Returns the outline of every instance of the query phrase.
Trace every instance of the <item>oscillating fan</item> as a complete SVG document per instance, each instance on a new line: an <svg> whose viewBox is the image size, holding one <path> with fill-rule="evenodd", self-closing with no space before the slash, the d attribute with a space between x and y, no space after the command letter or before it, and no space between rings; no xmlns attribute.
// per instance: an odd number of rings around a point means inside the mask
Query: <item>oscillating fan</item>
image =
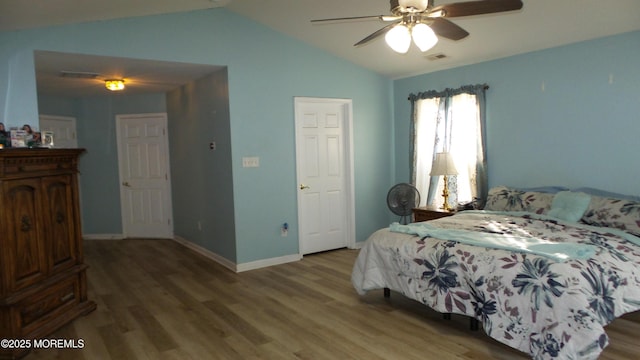
<svg viewBox="0 0 640 360"><path fill-rule="evenodd" d="M400 220L402 224L407 224L412 213L412 209L420 205L420 194L416 187L407 183L401 183L393 186L389 191L387 197L387 203L390 210L395 214L401 216Z"/></svg>

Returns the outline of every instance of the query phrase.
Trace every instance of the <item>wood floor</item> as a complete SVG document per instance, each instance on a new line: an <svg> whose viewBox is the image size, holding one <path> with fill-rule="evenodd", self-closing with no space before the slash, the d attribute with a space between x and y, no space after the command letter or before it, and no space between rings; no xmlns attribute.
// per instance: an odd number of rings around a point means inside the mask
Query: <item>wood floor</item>
<svg viewBox="0 0 640 360"><path fill-rule="evenodd" d="M170 240L139 240L105 241L86 241L85 254L88 265L89 295L99 305L96 311L75 321L50 336L56 339L83 339L85 348L78 350L34 350L25 359L352 359L528 359L525 355L494 341L480 331L470 332L466 318L454 315L452 320L443 320L440 314L394 293L386 300L379 290L360 298L350 285L350 274L357 250L342 250L306 256L302 261L236 274ZM640 351L637 336L640 331L640 316L634 314L615 321L608 329L611 342L601 359L636 359Z"/></svg>

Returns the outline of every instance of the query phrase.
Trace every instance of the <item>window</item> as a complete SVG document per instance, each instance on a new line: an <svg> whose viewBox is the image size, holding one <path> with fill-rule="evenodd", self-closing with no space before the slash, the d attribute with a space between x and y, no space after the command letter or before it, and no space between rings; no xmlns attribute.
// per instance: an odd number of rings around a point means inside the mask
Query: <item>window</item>
<svg viewBox="0 0 640 360"><path fill-rule="evenodd" d="M441 207L443 203L442 191L444 184L444 176L430 176L434 158L438 152L448 152L453 160L457 171L457 175L448 176L449 205L453 207L476 200L482 206L486 197L486 166L483 134L485 85L475 85L454 90L448 89L443 92L433 91L409 96L413 106L412 140L412 181L421 193L421 206Z"/></svg>

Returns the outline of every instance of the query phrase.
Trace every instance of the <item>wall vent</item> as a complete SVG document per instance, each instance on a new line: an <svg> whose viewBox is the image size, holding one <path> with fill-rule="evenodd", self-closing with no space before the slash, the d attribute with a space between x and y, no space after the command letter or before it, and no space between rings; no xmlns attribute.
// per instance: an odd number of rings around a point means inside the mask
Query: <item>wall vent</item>
<svg viewBox="0 0 640 360"><path fill-rule="evenodd" d="M60 77L70 78L89 79L95 79L97 78L101 75L97 73L88 72L68 71L60 71L60 74L59 72Z"/></svg>
<svg viewBox="0 0 640 360"><path fill-rule="evenodd" d="M443 59L448 57L448 56L442 53L437 53L439 54L435 54L427 56L427 59L431 61L434 61Z"/></svg>

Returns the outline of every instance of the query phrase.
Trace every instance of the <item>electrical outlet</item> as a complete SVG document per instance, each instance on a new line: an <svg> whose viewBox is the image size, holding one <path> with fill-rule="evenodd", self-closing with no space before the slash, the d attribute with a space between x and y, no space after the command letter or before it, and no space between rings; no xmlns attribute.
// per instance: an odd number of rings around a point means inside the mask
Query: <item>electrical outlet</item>
<svg viewBox="0 0 640 360"><path fill-rule="evenodd" d="M210 142L209 146L210 150L216 150L216 143L214 142Z"/></svg>

